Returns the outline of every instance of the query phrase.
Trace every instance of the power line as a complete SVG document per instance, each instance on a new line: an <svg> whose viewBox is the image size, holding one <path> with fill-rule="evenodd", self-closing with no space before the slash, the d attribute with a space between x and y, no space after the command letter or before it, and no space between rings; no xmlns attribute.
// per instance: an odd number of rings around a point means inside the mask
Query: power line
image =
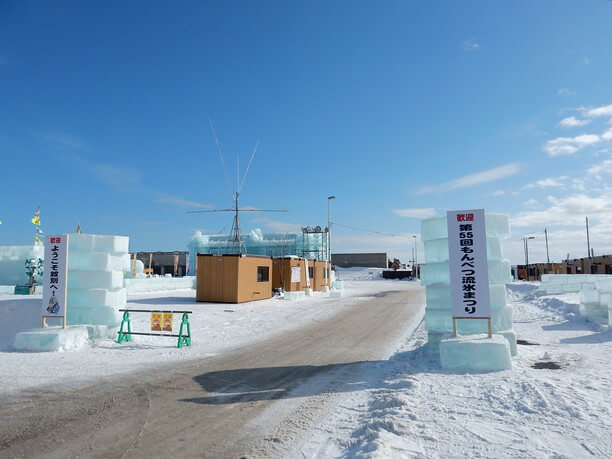
<svg viewBox="0 0 612 459"><path fill-rule="evenodd" d="M352 229L369 233L373 234L386 235L394 237L398 236L390 233L374 231L361 228L354 227L346 225L339 224L332 221L332 225L334 225L346 228Z"/></svg>

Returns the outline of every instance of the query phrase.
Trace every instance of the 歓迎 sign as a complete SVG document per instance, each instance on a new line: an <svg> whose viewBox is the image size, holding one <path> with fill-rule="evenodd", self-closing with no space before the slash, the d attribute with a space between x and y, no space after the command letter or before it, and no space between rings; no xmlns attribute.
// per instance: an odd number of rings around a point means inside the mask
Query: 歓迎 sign
<svg viewBox="0 0 612 459"><path fill-rule="evenodd" d="M67 287L67 267L68 239L68 235L59 235L57 236L47 236L45 242L44 270L43 275L43 294L42 315L43 319L49 317L63 317L65 326Z"/></svg>
<svg viewBox="0 0 612 459"><path fill-rule="evenodd" d="M452 304L452 313L454 318L490 318L490 305L485 220L485 213L483 209L476 210L454 211L447 212L449 255L450 281Z"/></svg>

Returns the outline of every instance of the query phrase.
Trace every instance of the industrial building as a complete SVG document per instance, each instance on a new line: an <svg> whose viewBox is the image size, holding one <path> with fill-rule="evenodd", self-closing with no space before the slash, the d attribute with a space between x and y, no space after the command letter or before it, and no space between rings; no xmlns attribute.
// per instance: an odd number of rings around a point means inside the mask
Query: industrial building
<svg viewBox="0 0 612 459"><path fill-rule="evenodd" d="M144 265L146 275L147 274L156 274L160 275L171 274L174 276L185 276L187 272L187 258L188 252L184 251L180 251L164 252L158 251L156 252L140 252L136 253L136 259L141 261ZM129 258L133 259L134 253L131 253ZM175 270L175 262L176 264L176 273ZM192 258L193 262L196 260Z"/></svg>
<svg viewBox="0 0 612 459"><path fill-rule="evenodd" d="M528 273L525 265L518 265L512 268L515 279L522 280L540 280L542 274L612 274L612 255L603 255L587 258L571 259L565 260L559 263L530 263Z"/></svg>
<svg viewBox="0 0 612 459"><path fill-rule="evenodd" d="M308 259L321 260L327 260L328 248L328 230L319 226L309 226L302 228L302 232L272 233L264 233L260 230L256 229L246 234L241 235L240 246L229 240L227 235L205 235L198 231L195 232L188 244L190 259L195 261L197 254L230 254L239 252L244 254L255 255L263 255L271 257L282 257L293 255ZM195 275L195 266L190 266L189 275Z"/></svg>
<svg viewBox="0 0 612 459"><path fill-rule="evenodd" d="M344 268L355 267L388 268L388 262L387 253L335 253L331 255L332 265Z"/></svg>

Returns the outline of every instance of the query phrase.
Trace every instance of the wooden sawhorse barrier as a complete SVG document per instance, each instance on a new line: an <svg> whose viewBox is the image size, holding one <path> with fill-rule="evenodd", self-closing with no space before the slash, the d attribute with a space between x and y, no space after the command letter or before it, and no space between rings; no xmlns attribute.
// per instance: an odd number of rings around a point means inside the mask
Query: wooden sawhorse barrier
<svg viewBox="0 0 612 459"><path fill-rule="evenodd" d="M131 341L131 336L134 335L160 336L169 337L178 337L178 342L177 347L190 346L191 342L190 324L187 316L193 312L191 311L157 310L120 309L119 311L123 312L123 317L118 335L118 343L127 342ZM131 329L131 320L129 314L132 313L163 313L182 314L182 318L178 334L165 333L139 332L133 332Z"/></svg>

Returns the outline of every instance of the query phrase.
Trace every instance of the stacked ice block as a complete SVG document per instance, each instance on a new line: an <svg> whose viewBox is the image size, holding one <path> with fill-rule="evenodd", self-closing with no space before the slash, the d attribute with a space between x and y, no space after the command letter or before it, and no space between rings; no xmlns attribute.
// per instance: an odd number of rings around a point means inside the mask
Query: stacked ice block
<svg viewBox="0 0 612 459"><path fill-rule="evenodd" d="M601 280L612 279L612 275L594 274L543 274L541 277L541 283L537 291L542 294L549 295L568 293L577 293L586 290L594 290L596 287L596 282Z"/></svg>
<svg viewBox="0 0 612 459"><path fill-rule="evenodd" d="M69 234L67 314L67 324L82 324L116 326L121 322L121 314L118 310L126 305L126 290L124 286L123 271L130 271L130 259L128 251L129 238L121 236L81 234Z"/></svg>
<svg viewBox="0 0 612 459"><path fill-rule="evenodd" d="M25 269L25 263L27 259L44 259L44 245L35 245L33 246L4 246L0 247L0 285L6 285L13 286L26 284L28 280ZM42 281L38 277L37 281Z"/></svg>
<svg viewBox="0 0 612 459"><path fill-rule="evenodd" d="M610 311L612 308L612 276L607 276L607 278L600 278L594 282L594 288L583 289L580 293L580 314L591 319L604 319L606 325L610 323L611 316Z"/></svg>
<svg viewBox="0 0 612 459"><path fill-rule="evenodd" d="M124 281L126 288L129 293L140 293L158 291L167 291L181 289L195 289L196 285L196 276L186 276L184 277L160 277L138 278L126 278Z"/></svg>
<svg viewBox="0 0 612 459"><path fill-rule="evenodd" d="M131 268L128 250L129 238L120 236L77 234L69 234L67 308L67 327L52 326L23 332L16 334L14 344L16 350L38 352L77 349L101 338L116 336L116 328L122 319L119 309L126 305L126 291L123 285L123 271Z"/></svg>
<svg viewBox="0 0 612 459"><path fill-rule="evenodd" d="M442 340L451 336L453 327L450 280L447 225L446 216L421 221L421 234L425 251L425 264L421 266L421 284L425 286L426 296L425 325L428 332L428 339L431 346L436 348ZM485 214L485 223L487 238L487 251L492 327L493 333L501 335L507 339L509 348L513 355L516 353L516 338L513 331L513 319L511 306L507 305L505 283L512 281L510 262L502 257L501 239L510 236L510 229L507 215L499 214ZM457 330L459 334L480 334L487 333L488 324L486 320L457 320ZM486 353L488 348L480 340L472 348ZM454 355L447 344L444 349L445 362L449 360L448 355ZM467 340L463 339L461 349L470 348L471 344L466 344ZM498 369L507 368L507 361L501 362ZM474 356L474 369L482 369L477 366L478 357ZM495 352L499 352L497 346Z"/></svg>

